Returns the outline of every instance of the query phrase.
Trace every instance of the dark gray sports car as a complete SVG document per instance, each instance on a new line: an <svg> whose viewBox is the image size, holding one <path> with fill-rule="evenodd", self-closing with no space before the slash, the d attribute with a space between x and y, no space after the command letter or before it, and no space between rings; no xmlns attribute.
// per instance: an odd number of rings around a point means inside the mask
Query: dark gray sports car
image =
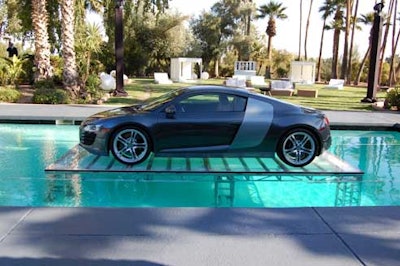
<svg viewBox="0 0 400 266"><path fill-rule="evenodd" d="M157 156L195 157L202 156L272 156L276 153L280 159L288 165L300 167L308 164L330 146L331 142L329 123L325 115L316 110L294 105L269 97L243 89L232 88L219 86L193 86L174 90L153 100L137 105L119 108L99 113L87 118L80 126L80 145L92 153L100 155L108 155L110 150L115 158L124 164L136 164L145 160L152 151Z"/></svg>

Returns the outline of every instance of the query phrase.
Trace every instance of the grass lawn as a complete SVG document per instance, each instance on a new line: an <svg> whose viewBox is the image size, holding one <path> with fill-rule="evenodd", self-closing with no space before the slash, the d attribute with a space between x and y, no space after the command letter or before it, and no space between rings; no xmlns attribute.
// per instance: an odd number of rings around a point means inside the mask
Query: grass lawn
<svg viewBox="0 0 400 266"><path fill-rule="evenodd" d="M303 97L297 96L297 93L290 97L284 96L273 96L275 97L299 105L311 107L322 110L337 110L360 111L364 111L373 110L370 104L361 103L360 100L366 96L367 91L367 87L344 87L344 90L336 90L324 89L324 84L317 84L308 86L307 88L318 90L318 98ZM131 79L129 84L124 87L130 96L126 97L111 97L105 104L122 105L129 105L137 103L148 98L154 98L174 88L191 85L200 85L209 84L222 85L224 79L219 79L201 80L194 84L175 83L170 85L155 84L153 79ZM384 99L386 96L386 92L377 92L377 99Z"/></svg>

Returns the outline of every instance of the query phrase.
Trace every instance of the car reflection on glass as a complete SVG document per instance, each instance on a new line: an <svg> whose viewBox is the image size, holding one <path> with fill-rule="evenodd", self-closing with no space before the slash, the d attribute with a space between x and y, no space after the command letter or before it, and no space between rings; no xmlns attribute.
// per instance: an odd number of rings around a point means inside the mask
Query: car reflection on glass
<svg viewBox="0 0 400 266"><path fill-rule="evenodd" d="M252 157L256 156L271 157L276 155L287 165L298 167L305 166L330 147L331 141L329 122L326 116L320 111L295 105L270 97L244 89L232 88L220 86L192 86L173 90L155 99L141 104L113 109L90 116L80 125L80 145L91 153L98 155L107 155L111 152L118 161L128 165L142 163L152 153L157 156L192 157L211 157L216 156L237 157Z"/></svg>

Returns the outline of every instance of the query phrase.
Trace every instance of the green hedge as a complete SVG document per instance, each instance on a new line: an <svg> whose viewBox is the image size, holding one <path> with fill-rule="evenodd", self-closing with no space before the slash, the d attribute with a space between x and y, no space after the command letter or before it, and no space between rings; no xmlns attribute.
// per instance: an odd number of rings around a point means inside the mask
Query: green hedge
<svg viewBox="0 0 400 266"><path fill-rule="evenodd" d="M0 102L16 102L20 99L21 95L21 94L16 88L6 87L0 87Z"/></svg>
<svg viewBox="0 0 400 266"><path fill-rule="evenodd" d="M388 108L397 107L397 110L400 110L400 87L395 87L397 88L390 89L387 94L386 100L386 104Z"/></svg>
<svg viewBox="0 0 400 266"><path fill-rule="evenodd" d="M40 88L35 90L32 101L34 102L32 103L43 104L64 104L71 103L69 99L68 94L65 90L61 89L47 88Z"/></svg>
<svg viewBox="0 0 400 266"><path fill-rule="evenodd" d="M67 91L64 90L56 87L54 82L51 78L47 80L38 81L34 84L35 90L35 91L32 99L33 103L42 104L65 104L70 103L70 99Z"/></svg>

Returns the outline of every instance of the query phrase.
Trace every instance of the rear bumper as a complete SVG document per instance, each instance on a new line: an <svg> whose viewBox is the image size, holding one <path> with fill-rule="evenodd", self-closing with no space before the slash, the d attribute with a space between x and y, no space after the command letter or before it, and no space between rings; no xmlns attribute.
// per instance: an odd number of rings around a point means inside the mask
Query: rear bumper
<svg viewBox="0 0 400 266"><path fill-rule="evenodd" d="M321 153L322 153L330 148L332 141L332 139L330 135L326 138L327 139L323 141L322 150L321 148Z"/></svg>

